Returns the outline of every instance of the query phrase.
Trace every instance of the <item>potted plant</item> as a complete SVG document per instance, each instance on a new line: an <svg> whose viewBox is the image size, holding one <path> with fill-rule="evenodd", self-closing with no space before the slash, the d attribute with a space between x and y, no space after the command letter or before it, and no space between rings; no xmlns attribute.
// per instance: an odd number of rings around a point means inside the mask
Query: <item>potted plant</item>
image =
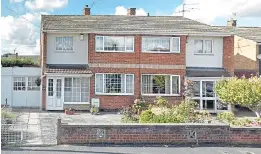
<svg viewBox="0 0 261 154"><path fill-rule="evenodd" d="M65 114L68 115L74 115L74 112L72 108L67 109L69 108L65 109Z"/></svg>
<svg viewBox="0 0 261 154"><path fill-rule="evenodd" d="M38 86L42 85L41 84L41 79L39 77L35 80L35 84Z"/></svg>
<svg viewBox="0 0 261 154"><path fill-rule="evenodd" d="M90 112L92 115L96 115L99 114L99 108L94 106L92 106L90 110Z"/></svg>

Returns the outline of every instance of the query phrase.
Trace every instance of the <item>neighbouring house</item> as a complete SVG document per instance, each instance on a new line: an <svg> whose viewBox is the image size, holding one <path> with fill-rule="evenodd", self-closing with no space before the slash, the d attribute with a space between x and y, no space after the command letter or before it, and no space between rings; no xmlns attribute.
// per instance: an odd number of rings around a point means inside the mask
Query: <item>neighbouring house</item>
<svg viewBox="0 0 261 154"><path fill-rule="evenodd" d="M38 82L39 84L37 84L36 80L40 81L41 70L40 66L36 64L39 56L29 56L14 54L15 55L9 54L9 55L5 57L1 57L3 58L1 64L2 64L1 71L1 105L8 105L14 107L23 107L40 108L41 104L40 103L40 94L41 96L40 88L40 83L42 82ZM14 63L14 60L11 64L3 60L6 59L11 59L15 60L15 58L19 59L30 58L32 61L20 63Z"/></svg>
<svg viewBox="0 0 261 154"><path fill-rule="evenodd" d="M179 16L135 16L136 12L135 8L128 9L128 15L90 15L90 8L86 5L83 15L42 15L41 26L41 48L42 90L41 99L42 109L49 110L63 110L70 107L77 109L88 109L93 99L99 100L101 109L119 109L125 106L132 105L135 99L142 98L147 102L153 102L157 96L164 96L172 104L179 102L182 98L184 78L192 79L195 84L193 99L199 104L199 108L208 110L211 112L217 112L230 109L220 103L213 89L216 81L234 74L233 54L234 48L234 37L229 33L220 28L213 27L196 21Z"/></svg>
<svg viewBox="0 0 261 154"><path fill-rule="evenodd" d="M225 30L226 30L232 34L234 35L234 63L235 75L239 77L243 76L249 77L252 75L261 75L261 62L257 57L257 55L261 54L261 27L238 27L237 24L237 20L233 19L232 19L227 22L227 26L220 26Z"/></svg>

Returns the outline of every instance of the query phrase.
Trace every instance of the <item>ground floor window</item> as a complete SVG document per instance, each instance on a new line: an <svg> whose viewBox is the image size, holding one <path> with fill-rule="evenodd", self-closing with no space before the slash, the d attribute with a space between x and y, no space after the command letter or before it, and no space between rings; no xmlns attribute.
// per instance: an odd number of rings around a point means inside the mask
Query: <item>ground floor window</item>
<svg viewBox="0 0 261 154"><path fill-rule="evenodd" d="M132 74L107 74L97 73L95 76L95 90L96 94L133 94L134 92L134 75Z"/></svg>
<svg viewBox="0 0 261 154"><path fill-rule="evenodd" d="M210 110L214 111L219 110L228 110L228 106L223 104L222 103L217 96L214 91L214 89L216 82L215 80L209 81L211 80L193 80L193 95L192 99L198 104L198 109L205 110Z"/></svg>
<svg viewBox="0 0 261 154"><path fill-rule="evenodd" d="M142 75L142 84L141 82L142 88L142 94L166 94L170 95L175 94L179 94L180 92L180 76L176 75Z"/></svg>
<svg viewBox="0 0 261 154"><path fill-rule="evenodd" d="M81 77L66 77L64 80L64 102L89 102L89 78Z"/></svg>
<svg viewBox="0 0 261 154"><path fill-rule="evenodd" d="M16 91L39 91L40 89L40 85L39 87L36 83L36 81L40 78L36 76L30 76L28 77L14 77L13 80L13 90Z"/></svg>

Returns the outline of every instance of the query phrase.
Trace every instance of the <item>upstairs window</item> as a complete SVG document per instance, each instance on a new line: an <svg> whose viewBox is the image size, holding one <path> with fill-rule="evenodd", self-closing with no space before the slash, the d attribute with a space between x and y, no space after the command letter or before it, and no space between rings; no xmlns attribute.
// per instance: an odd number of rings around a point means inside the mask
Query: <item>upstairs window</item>
<svg viewBox="0 0 261 154"><path fill-rule="evenodd" d="M56 51L73 51L73 37L71 36L66 36L62 37L56 37L56 42L55 46L56 45L55 47Z"/></svg>
<svg viewBox="0 0 261 154"><path fill-rule="evenodd" d="M213 45L213 41L211 40L194 40L194 45L195 53L198 54L211 54L214 52L212 51Z"/></svg>
<svg viewBox="0 0 261 154"><path fill-rule="evenodd" d="M133 52L134 50L134 37L130 36L96 36L95 41L95 47L96 51L101 52Z"/></svg>
<svg viewBox="0 0 261 154"><path fill-rule="evenodd" d="M178 37L142 37L142 51L144 52L148 52L165 53L180 53L180 38Z"/></svg>

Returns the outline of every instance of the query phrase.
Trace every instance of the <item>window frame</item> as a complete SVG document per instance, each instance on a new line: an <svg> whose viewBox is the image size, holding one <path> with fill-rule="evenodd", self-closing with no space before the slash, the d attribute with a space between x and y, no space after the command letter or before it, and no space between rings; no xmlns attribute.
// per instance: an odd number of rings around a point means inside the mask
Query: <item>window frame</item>
<svg viewBox="0 0 261 154"><path fill-rule="evenodd" d="M117 73L95 73L95 85L94 83L95 87L95 94L98 95L134 95L134 89L135 91L134 87L135 75L130 73L131 74ZM125 78L124 85L124 89L125 93L105 93L105 89L104 84L105 80L104 76L105 78L105 74L118 74L123 75L125 76L124 80ZM126 93L127 89L126 88L126 81L127 83L126 76L128 75L130 75L134 78L132 79L133 85L132 83L133 92L131 93ZM96 89L96 84L97 80L96 79L97 75L102 75L103 87L102 86L103 90L102 91L104 92L97 92Z"/></svg>
<svg viewBox="0 0 261 154"><path fill-rule="evenodd" d="M212 39L194 39L193 44L193 49L195 46L195 41L203 41L203 53L200 53L196 52L195 48L194 50L194 55L214 55L213 48L214 50L213 46L214 44L214 40ZM206 45L205 44L206 41L211 41L211 53L206 53L205 50L206 46L205 48Z"/></svg>
<svg viewBox="0 0 261 154"><path fill-rule="evenodd" d="M95 42L94 49L95 47L95 52L108 52L123 53L134 53L135 51L134 46L135 48L134 44L135 44L134 40L135 42L134 36L117 36L101 35L96 35L95 38ZM123 51L107 50L104 50L105 39L104 38L107 37L124 37L124 42L125 50ZM96 50L96 38L98 37L102 37L103 39L103 43L102 43L103 45L102 50ZM133 43L132 46L133 50L127 50L126 47L127 49L126 44L126 38L132 38Z"/></svg>
<svg viewBox="0 0 261 154"><path fill-rule="evenodd" d="M166 54L175 53L180 53L181 48L180 46L181 44L180 39L181 41L180 37L171 37L155 36L142 36L141 41L141 52L146 53L156 53L160 54L164 53L162 54L168 53ZM170 52L163 52L153 51L143 50L143 38L160 38L158 39L162 38L166 39L167 37L170 41ZM174 39L178 39L179 41L179 51L175 51L171 50L173 49L173 41Z"/></svg>
<svg viewBox="0 0 261 154"><path fill-rule="evenodd" d="M54 42L54 46L55 52L63 52L67 53L74 52L74 37L70 35L71 36L67 35L69 36L63 35L61 36L55 36ZM56 47L56 39L59 37L61 37L63 41L64 36L65 37L71 37L72 39L72 50L63 50L65 49L61 50L57 50Z"/></svg>
<svg viewBox="0 0 261 154"><path fill-rule="evenodd" d="M63 85L64 83L63 89L64 97L63 95L64 104L90 104L90 99L91 99L90 94L90 78L86 77L64 77L64 81ZM88 97L88 99L89 101L85 102L79 101L81 102L75 101L69 101L71 102L65 101L65 78L70 78L71 80L71 87L69 87L71 90L71 97L74 97L72 96L73 94L73 89L75 88L73 82L73 78L79 78L80 80L80 87L77 86L77 88L80 88L80 94L79 96L81 101L82 97L82 86L81 81L83 78L87 78L88 87L88 91L87 91L89 99ZM68 88L67 86L66 88Z"/></svg>
<svg viewBox="0 0 261 154"><path fill-rule="evenodd" d="M181 79L180 75L170 74L142 74L141 77L141 82L140 84L141 88L140 86L141 90L140 88L141 92L141 95L146 96L181 96L181 83L180 79ZM155 75L153 76L157 75L161 75L170 76L170 90L171 94L144 94L142 90L142 84L143 86L142 81L143 75ZM178 85L179 87L178 94L172 94L173 90L172 89L172 78L173 76L178 77L179 81Z"/></svg>
<svg viewBox="0 0 261 154"><path fill-rule="evenodd" d="M29 78L33 78L31 79L36 78L36 79L41 77L37 76L29 76L25 78L27 78L27 87L26 86L27 91L40 91L40 86L37 86L35 82L35 80L31 82L30 80L30 82L35 84L36 86L31 85L30 87L29 84ZM32 88L33 88L36 87L38 88L36 90L32 90ZM27 88L31 88L30 90Z"/></svg>
<svg viewBox="0 0 261 154"><path fill-rule="evenodd" d="M28 85L27 81L27 77L25 76L14 76L12 80L13 80L12 83L13 86L12 91L19 92L23 92L27 91L27 83ZM16 85L15 87L15 82L18 83L20 82L23 83L23 79L22 81L18 80L15 81L15 78L21 78L19 79L24 78L24 86L19 86ZM22 87L21 88L21 90L18 90L18 87ZM24 87L24 90L22 90L23 87ZM16 86L16 91L15 89Z"/></svg>

